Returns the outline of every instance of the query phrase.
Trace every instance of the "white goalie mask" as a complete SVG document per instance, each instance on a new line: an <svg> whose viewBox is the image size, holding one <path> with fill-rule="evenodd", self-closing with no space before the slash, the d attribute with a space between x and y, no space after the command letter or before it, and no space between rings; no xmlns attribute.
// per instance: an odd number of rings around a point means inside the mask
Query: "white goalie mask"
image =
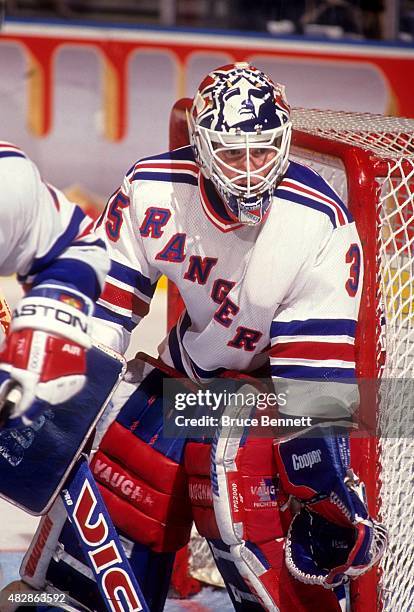
<svg viewBox="0 0 414 612"><path fill-rule="evenodd" d="M274 83L262 72L246 63L236 63L216 69L203 80L196 94L191 109L187 114L190 139L197 161L204 176L212 181L232 217L245 224L254 225L262 221L269 209L276 185L287 169L291 134L290 108L284 96L284 87Z"/></svg>

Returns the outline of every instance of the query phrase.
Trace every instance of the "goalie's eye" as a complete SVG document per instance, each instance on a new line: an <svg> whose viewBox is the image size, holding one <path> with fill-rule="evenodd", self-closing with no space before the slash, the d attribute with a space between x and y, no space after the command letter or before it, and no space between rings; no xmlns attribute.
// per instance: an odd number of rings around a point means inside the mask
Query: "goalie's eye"
<svg viewBox="0 0 414 612"><path fill-rule="evenodd" d="M247 156L247 150L244 148L239 148L235 149L223 149L217 151L217 157L222 161L230 165L244 161ZM268 163L276 154L276 151L269 147L253 147L249 149L249 155L250 159L255 161L255 163L262 164Z"/></svg>
<svg viewBox="0 0 414 612"><path fill-rule="evenodd" d="M216 155L223 161L230 164L241 160L245 158L246 154L246 148L234 148L236 149L231 149L219 150Z"/></svg>
<svg viewBox="0 0 414 612"><path fill-rule="evenodd" d="M263 148L252 148L250 151L251 156L257 159L257 158L261 158L264 157L270 152L269 149Z"/></svg>

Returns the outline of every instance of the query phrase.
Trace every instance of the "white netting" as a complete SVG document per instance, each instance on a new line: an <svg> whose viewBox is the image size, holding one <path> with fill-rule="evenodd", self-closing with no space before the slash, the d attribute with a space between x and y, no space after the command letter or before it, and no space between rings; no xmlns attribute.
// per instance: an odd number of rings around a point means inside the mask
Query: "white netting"
<svg viewBox="0 0 414 612"><path fill-rule="evenodd" d="M360 114L319 111L307 111L300 109L293 112L294 127L303 132L358 147L372 153L371 162L374 168L376 160L380 160L381 175L374 177L378 186L377 207L378 227L372 227L372 232L378 232L378 283L385 316L382 339L386 346L386 360L382 375L379 427L382 433L379 450L378 490L381 520L386 524L390 537L389 546L382 565L381 585L384 610L388 612L412 612L414 608L414 120ZM346 168L339 158L331 156L324 145L321 152L317 150L320 145L316 141L314 149L295 149L297 158L312 166L326 178L346 202L347 192ZM382 309L378 303L377 314Z"/></svg>
<svg viewBox="0 0 414 612"><path fill-rule="evenodd" d="M412 157L414 153L414 119L379 116L367 113L352 113L322 110L294 109L292 113L293 123L295 129L340 142L357 146L372 152L381 157L391 158Z"/></svg>
<svg viewBox="0 0 414 612"><path fill-rule="evenodd" d="M414 607L414 383L414 193L414 160L409 164L402 165L400 160L390 165L390 176L383 182L379 201L381 281L386 317L386 346L387 356L384 372L384 383L381 387L381 407L379 424L383 435L380 448L381 466L381 517L390 532L389 550L382 564L383 570L384 610L412 611Z"/></svg>
<svg viewBox="0 0 414 612"><path fill-rule="evenodd" d="M212 585L216 587L224 587L224 583L215 563L211 552L206 540L200 535L195 527L193 527L189 546L189 570L192 577L195 578L204 583Z"/></svg>

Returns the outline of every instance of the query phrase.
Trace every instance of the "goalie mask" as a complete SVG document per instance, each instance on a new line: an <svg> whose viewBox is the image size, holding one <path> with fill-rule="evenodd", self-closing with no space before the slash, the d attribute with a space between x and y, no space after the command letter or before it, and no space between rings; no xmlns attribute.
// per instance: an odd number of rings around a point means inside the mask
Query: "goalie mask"
<svg viewBox="0 0 414 612"><path fill-rule="evenodd" d="M198 89L190 111L187 115L190 139L198 163L204 176L211 180L232 216L242 223L253 225L260 223L268 211L276 185L287 169L291 132L290 108L284 96L284 87L274 83L261 71L246 63L235 63L216 69L205 78Z"/></svg>

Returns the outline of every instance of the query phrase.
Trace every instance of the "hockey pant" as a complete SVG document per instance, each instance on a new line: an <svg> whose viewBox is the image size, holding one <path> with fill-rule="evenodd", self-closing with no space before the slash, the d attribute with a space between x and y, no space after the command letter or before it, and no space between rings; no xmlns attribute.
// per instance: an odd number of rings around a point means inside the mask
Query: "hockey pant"
<svg viewBox="0 0 414 612"><path fill-rule="evenodd" d="M335 593L318 586L309 586L294 579L287 571L284 561L284 539L292 518L286 498L280 488L275 463L272 439L242 437L214 445L212 454L211 443L163 437L162 383L165 374L156 368L151 368L137 388L130 385L117 417L108 428L92 461L91 466L112 519L118 530L149 607L153 612L164 608L175 552L187 543L193 518L200 534L206 537L236 610L270 610L276 612L318 612L322 608L328 612L337 612L342 609ZM90 571L76 542L69 523L65 522L63 509L58 501L49 515L43 518L22 566L22 578L36 588L42 588L45 579L93 610L105 610ZM220 495L211 495L211 458L214 454L213 486ZM231 474L219 473L230 456L232 460ZM228 481L228 486L218 486L219 479Z"/></svg>

